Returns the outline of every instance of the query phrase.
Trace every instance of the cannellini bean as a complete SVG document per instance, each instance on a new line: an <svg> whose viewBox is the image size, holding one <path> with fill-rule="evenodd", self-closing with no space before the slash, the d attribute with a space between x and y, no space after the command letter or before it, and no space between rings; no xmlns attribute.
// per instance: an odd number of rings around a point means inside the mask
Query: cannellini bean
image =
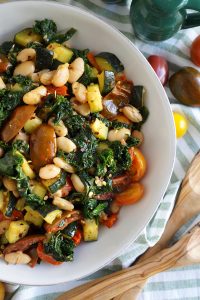
<svg viewBox="0 0 200 300"><path fill-rule="evenodd" d="M18 191L16 190L12 192L14 193L12 194L16 197L14 198L19 198L20 196Z"/></svg>
<svg viewBox="0 0 200 300"><path fill-rule="evenodd" d="M69 139L65 137L58 137L57 140L57 145L58 149L62 150L67 153L69 153L73 151L76 151L77 148L74 142Z"/></svg>
<svg viewBox="0 0 200 300"><path fill-rule="evenodd" d="M57 206L57 207L61 209L66 210L72 211L74 209L74 205L72 203L65 199L57 196L55 198L54 196L53 203L53 204Z"/></svg>
<svg viewBox="0 0 200 300"><path fill-rule="evenodd" d="M25 133L21 131L20 131L15 138L14 141L19 140L20 140L24 141L28 143L29 141L29 135L28 135Z"/></svg>
<svg viewBox="0 0 200 300"><path fill-rule="evenodd" d="M71 180L74 187L77 192L82 192L80 193L84 192L85 188L85 187L80 178L77 174L72 174L71 176Z"/></svg>
<svg viewBox="0 0 200 300"><path fill-rule="evenodd" d="M35 105L41 102L41 98L45 96L46 96L47 92L47 88L46 87L41 85L41 86L38 87L32 90L24 95L23 98L24 103L31 105Z"/></svg>
<svg viewBox="0 0 200 300"><path fill-rule="evenodd" d="M69 173L75 173L75 168L67 162L63 160L63 159L59 157L55 157L53 160L53 161L55 165Z"/></svg>
<svg viewBox="0 0 200 300"><path fill-rule="evenodd" d="M80 102L81 103L86 103L87 101L87 96L86 98L87 91L86 87L81 83L77 82L74 82L72 85L72 91L76 98L76 100Z"/></svg>
<svg viewBox="0 0 200 300"><path fill-rule="evenodd" d="M68 134L68 130L63 121L61 120L57 123L55 125L54 120L56 118L51 118L48 120L48 124L52 126L54 128L55 132L58 136L63 137L67 135Z"/></svg>
<svg viewBox="0 0 200 300"><path fill-rule="evenodd" d="M50 179L55 178L58 174L59 176L60 171L61 171L59 167L53 164L49 164L45 166L41 168L40 167L39 174L40 178L45 179Z"/></svg>
<svg viewBox="0 0 200 300"><path fill-rule="evenodd" d="M73 83L77 81L78 81L79 78L83 75L84 71L84 60L80 57L77 58L70 64L69 69L69 76L68 81L69 83Z"/></svg>
<svg viewBox="0 0 200 300"><path fill-rule="evenodd" d="M40 73L32 73L30 76L30 77L34 83L38 83L40 81L39 74Z"/></svg>
<svg viewBox="0 0 200 300"><path fill-rule="evenodd" d="M14 76L19 75L26 76L30 76L34 73L35 69L35 65L34 62L30 61L27 61L23 62L16 66L16 67L13 74Z"/></svg>
<svg viewBox="0 0 200 300"><path fill-rule="evenodd" d="M74 110L83 116L88 116L90 113L90 108L88 103L81 104L77 101L75 100L77 99L71 99L72 106Z"/></svg>
<svg viewBox="0 0 200 300"><path fill-rule="evenodd" d="M109 131L108 134L108 139L110 142L117 141L125 140L125 142L130 135L131 135L131 131L129 129L125 128L120 128L122 129L114 129Z"/></svg>
<svg viewBox="0 0 200 300"><path fill-rule="evenodd" d="M3 177L3 183L5 187L8 191L16 191L17 189L17 185L15 180L7 177Z"/></svg>
<svg viewBox="0 0 200 300"><path fill-rule="evenodd" d="M36 54L36 53L35 49L31 48L26 48L24 49L18 53L17 57L17 61L20 62L27 62L25 61L33 60L35 58Z"/></svg>
<svg viewBox="0 0 200 300"><path fill-rule="evenodd" d="M39 74L39 78L41 83L45 85L50 85L52 81L53 77L54 76L56 71L52 71L46 70L46 72L44 71Z"/></svg>
<svg viewBox="0 0 200 300"><path fill-rule="evenodd" d="M139 139L139 142L137 146L138 147L143 143L144 137L143 133L141 131L135 130L132 132L132 136Z"/></svg>
<svg viewBox="0 0 200 300"><path fill-rule="evenodd" d="M12 252L8 254L6 254L4 258L7 263L12 264L27 264L31 261L31 257L30 256L26 254L21 251L16 251L18 252Z"/></svg>
<svg viewBox="0 0 200 300"><path fill-rule="evenodd" d="M52 84L57 87L60 87L66 84L69 78L69 68L68 70L69 65L68 63L64 63L66 64L59 65L53 76L52 80L51 81Z"/></svg>
<svg viewBox="0 0 200 300"><path fill-rule="evenodd" d="M0 77L0 90L6 88L6 86L1 76Z"/></svg>
<svg viewBox="0 0 200 300"><path fill-rule="evenodd" d="M142 116L137 108L134 107L130 105L129 106L125 106L120 110L130 121L135 122L137 123L142 121Z"/></svg>

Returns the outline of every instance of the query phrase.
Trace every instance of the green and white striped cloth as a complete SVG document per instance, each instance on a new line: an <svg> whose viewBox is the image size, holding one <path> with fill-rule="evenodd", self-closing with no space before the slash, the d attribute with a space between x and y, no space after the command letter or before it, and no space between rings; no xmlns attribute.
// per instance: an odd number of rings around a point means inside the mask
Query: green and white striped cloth
<svg viewBox="0 0 200 300"><path fill-rule="evenodd" d="M7 286L8 295L9 299L16 300L54 300L60 293L98 277L108 274L121 268L129 266L134 260L150 246L154 245L159 239L164 229L173 207L176 194L181 181L184 176L190 162L195 154L199 150L200 140L200 109L186 107L177 103L167 86L166 91L170 100L173 111L181 112L185 115L189 122L189 128L187 134L181 139L177 141L177 155L173 174L171 179L171 183L157 211L149 224L136 241L117 258L113 262L89 277L73 282L49 287ZM140 50L146 56L153 54L162 55L168 60L171 74L184 66L194 66L189 59L189 49L192 41L200 32L200 28L181 31L169 40L161 43L153 43L149 44L135 39L132 27L129 20L129 16L130 0L123 4L106 4L100 0L58 0L57 2L73 5L82 8L95 14L107 23L111 24L118 29L130 39ZM173 300L177 299L186 300L195 300L200 299L200 265L185 268L181 268L156 275L149 280L139 298L141 300ZM180 237L181 231L180 231L176 238ZM191 220L195 223L197 220ZM2 0L0 2L7 2Z"/></svg>

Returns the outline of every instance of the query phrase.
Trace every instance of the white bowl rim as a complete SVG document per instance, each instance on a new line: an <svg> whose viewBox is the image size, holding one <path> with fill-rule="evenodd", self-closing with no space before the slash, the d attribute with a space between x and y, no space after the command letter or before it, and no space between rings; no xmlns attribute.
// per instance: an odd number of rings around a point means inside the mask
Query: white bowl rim
<svg viewBox="0 0 200 300"><path fill-rule="evenodd" d="M64 279L61 281L54 278L53 281L49 278L46 280L41 280L41 278L32 280L31 284L29 278L20 278L19 282L6 280L6 281L1 278L0 279L7 283L15 284L19 284L33 286L37 285L40 286L44 286L53 285L70 282L75 280L79 280L94 273L95 272L101 269L115 259L129 246L136 240L139 235L147 225L157 210L160 204L169 184L173 170L175 161L176 153L176 144L175 127L172 114L172 109L169 102L168 97L166 93L155 72L152 72L151 75L154 79L155 85L162 91L163 97L162 101L164 101L166 106L168 110L169 123L171 128L171 134L170 147L171 155L169 161L169 166L168 173L166 179L165 186L164 183L160 192L161 196L159 201L154 206L150 214L149 213L145 223L138 230L136 234L136 238L131 239L124 244L120 249L116 250L114 255L112 257L108 257L103 264L96 268L92 271L88 272L86 271L84 275L77 276L75 279L73 278L69 280ZM62 6L78 12L91 18L95 20L99 23L111 30L121 38L124 42L129 44L135 50L142 60L144 60L144 56L136 46L122 33L115 27L109 24L108 24L95 14L96 13L86 11L82 8L67 4L44 0L38 2L33 0L29 1L21 0L16 0L14 1L0 4L0 7L7 6L11 6L16 5L20 7L22 5L37 5L39 4L58 7L58 6ZM146 62L152 69L147 60Z"/></svg>

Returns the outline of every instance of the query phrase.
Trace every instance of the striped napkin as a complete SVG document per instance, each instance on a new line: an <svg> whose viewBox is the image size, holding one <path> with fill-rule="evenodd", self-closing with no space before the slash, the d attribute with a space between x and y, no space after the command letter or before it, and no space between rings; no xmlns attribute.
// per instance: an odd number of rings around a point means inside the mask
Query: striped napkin
<svg viewBox="0 0 200 300"><path fill-rule="evenodd" d="M168 95L173 111L179 112L185 115L189 122L189 128L187 134L181 139L177 140L177 155L174 170L169 187L156 213L148 225L135 242L110 264L88 277L78 281L49 287L36 287L7 285L9 299L16 300L54 300L60 293L98 277L112 273L112 272L128 266L141 254L150 246L153 246L159 239L162 234L173 207L176 194L182 179L195 153L199 150L200 140L200 108L191 108L178 104L166 86L166 91ZM130 39L140 50L146 57L152 54L160 55L166 58L169 62L170 74L174 73L183 66L194 66L189 58L189 49L192 41L200 32L200 28L181 31L169 40L161 43L145 43L135 39L132 27L129 20L129 16L130 0L117 5L113 4L106 5L102 0L58 0L57 2L74 5L93 13L106 22L112 25L118 29ZM149 280L139 298L139 300L173 300L177 299L188 300L195 300L200 299L200 265L177 269L159 274L153 277ZM177 238L184 232L191 223L178 233ZM194 218L193 223L198 221ZM7 2L2 0L0 2Z"/></svg>

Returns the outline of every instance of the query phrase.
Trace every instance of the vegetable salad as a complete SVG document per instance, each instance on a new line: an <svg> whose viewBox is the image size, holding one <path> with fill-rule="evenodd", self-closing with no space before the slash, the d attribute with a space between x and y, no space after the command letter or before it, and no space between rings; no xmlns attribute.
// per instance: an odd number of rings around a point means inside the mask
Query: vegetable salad
<svg viewBox="0 0 200 300"><path fill-rule="evenodd" d="M34 23L33 28L25 28L16 34L13 41L3 42L0 47L0 192L0 253L7 263L16 264L29 264L32 268L41 261L56 265L73 260L74 250L81 242L89 242L98 240L99 226L112 227L117 221L121 207L139 201L143 196L144 188L140 181L146 172L146 161L139 147L144 139L141 128L148 115L148 111L144 104L145 90L143 86L134 86L133 82L126 78L123 64L113 53L105 52L94 54L88 49L78 49L71 47L66 43L77 32L73 28L62 34L58 32L54 21L45 19Z"/></svg>

